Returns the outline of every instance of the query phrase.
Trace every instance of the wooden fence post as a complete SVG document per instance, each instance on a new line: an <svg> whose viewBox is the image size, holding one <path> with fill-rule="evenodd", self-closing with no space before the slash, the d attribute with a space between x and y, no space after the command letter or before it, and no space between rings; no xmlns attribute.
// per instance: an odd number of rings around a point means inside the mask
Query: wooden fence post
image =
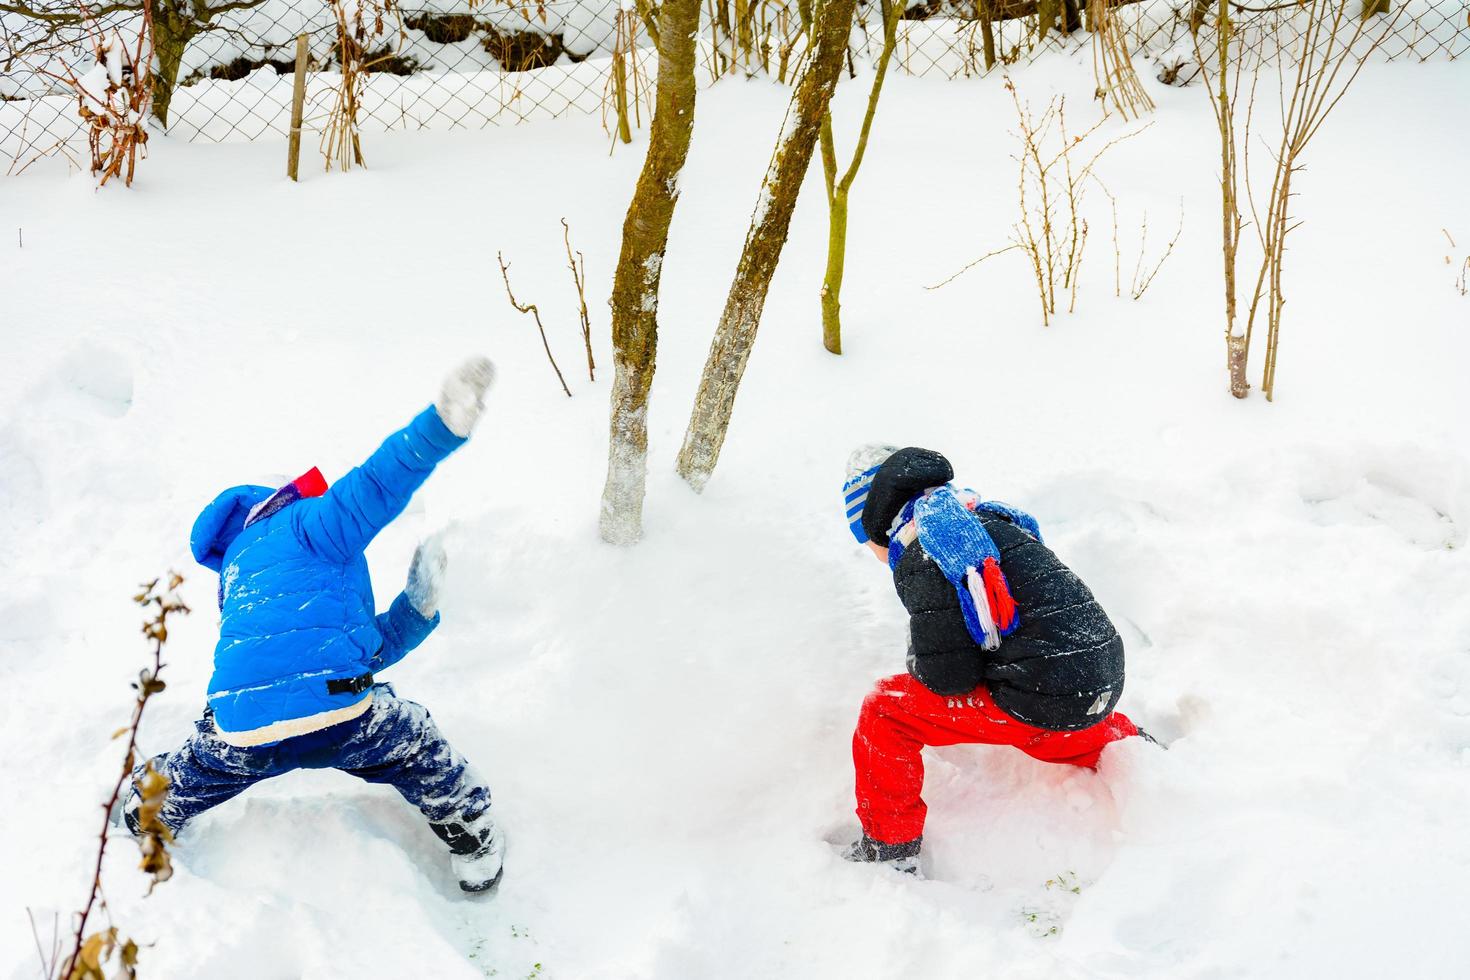
<svg viewBox="0 0 1470 980"><path fill-rule="evenodd" d="M287 175L292 180L297 182L304 106L306 69L308 60L308 36L303 33L297 37L291 118L288 146L288 158Z"/></svg>

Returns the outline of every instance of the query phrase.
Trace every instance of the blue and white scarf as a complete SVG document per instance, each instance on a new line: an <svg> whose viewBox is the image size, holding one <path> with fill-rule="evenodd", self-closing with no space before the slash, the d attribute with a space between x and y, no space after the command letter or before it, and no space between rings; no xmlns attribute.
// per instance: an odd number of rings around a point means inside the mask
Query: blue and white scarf
<svg viewBox="0 0 1470 980"><path fill-rule="evenodd" d="M1000 566L1000 551L978 515L982 512L1002 517L1038 541L1042 541L1039 527L1033 516L1000 502L981 500L975 492L948 484L927 491L907 504L895 520L888 555L890 567L896 568L907 545L916 540L938 565L957 592L968 629L975 641L989 651L997 649L1002 637L1015 631L1020 625L1019 612Z"/></svg>

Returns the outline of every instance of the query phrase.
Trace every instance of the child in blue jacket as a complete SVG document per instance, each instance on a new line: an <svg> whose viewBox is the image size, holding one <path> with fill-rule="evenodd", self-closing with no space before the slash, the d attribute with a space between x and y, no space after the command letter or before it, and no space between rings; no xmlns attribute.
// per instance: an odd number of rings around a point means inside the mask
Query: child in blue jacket
<svg viewBox="0 0 1470 980"><path fill-rule="evenodd" d="M427 541L415 552L406 587L383 614L377 614L364 549L399 514L436 466L470 437L494 374L492 363L481 357L467 362L448 378L437 401L383 443L366 462L329 487L315 468L285 487L237 486L222 493L199 515L191 535L191 549L198 562L219 573L220 633L205 713L185 745L150 761L171 783L159 818L176 835L190 819L265 779L300 768L336 768L370 782L389 784L424 814L435 834L448 846L461 886L467 893L487 890L501 878L504 843L490 812L491 791L464 758L443 738L425 708L401 698L374 677L416 648L439 623L438 601L445 557L436 540ZM138 832L140 766L122 813L131 831Z"/></svg>

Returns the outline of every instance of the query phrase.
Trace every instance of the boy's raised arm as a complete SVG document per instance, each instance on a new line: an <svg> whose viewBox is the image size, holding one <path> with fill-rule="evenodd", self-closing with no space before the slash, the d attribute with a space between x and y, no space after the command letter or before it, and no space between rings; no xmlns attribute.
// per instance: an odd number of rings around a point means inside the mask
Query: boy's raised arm
<svg viewBox="0 0 1470 980"><path fill-rule="evenodd" d="M311 549L321 554L344 561L363 551L369 542L401 512L438 463L466 441L483 409L483 397L495 375L490 360L478 357L465 363L447 379L437 402L391 436L362 464L333 484L314 506L293 509L299 534Z"/></svg>

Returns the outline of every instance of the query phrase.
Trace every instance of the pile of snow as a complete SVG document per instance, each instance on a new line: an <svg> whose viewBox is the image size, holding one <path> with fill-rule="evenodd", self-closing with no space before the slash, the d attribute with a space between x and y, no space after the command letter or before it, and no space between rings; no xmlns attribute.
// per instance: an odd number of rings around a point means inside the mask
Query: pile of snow
<svg viewBox="0 0 1470 980"><path fill-rule="evenodd" d="M670 474L691 398L786 99L777 87L731 84L703 94L664 271L646 540L626 551L596 541L610 366L604 307L641 146L608 152L602 128L586 117L480 133L375 136L370 170L285 182L279 144L203 146L156 138L131 192L45 171L0 184L0 210L25 236L6 253L0 396L0 676L5 882L0 904L0 976L35 976L28 906L45 932L79 902L134 674L146 655L129 598L136 581L177 566L194 613L171 632L166 680L141 733L149 752L176 745L201 710L216 622L213 576L188 561L188 526L215 491L263 472L344 472L435 395L441 375L465 353L487 351L502 370L479 430L368 553L382 603L396 595L417 542L443 528L450 564L440 632L384 678L431 709L448 736L490 778L509 841L506 880L488 901L460 898L437 840L394 792L330 772L299 773L261 786L198 820L177 843L175 877L148 897L125 838L106 866L111 916L145 948L147 977L1286 977L1466 976L1470 953L1461 922L1470 891L1470 408L1461 375L1470 355L1470 305L1453 290L1440 228L1470 238L1470 198L1452 191L1470 136L1442 115L1470 95L1470 72L1453 64L1372 66L1321 133L1300 179L1276 405L1225 395L1211 117L1203 92L1150 85L1157 125L1110 151L1103 172L1125 218L1124 263L1143 208L1160 228L1185 204L1184 237L1143 300L1114 299L1106 213L1095 213L1077 313L1042 329L1019 256L994 258L943 290L923 289L1004 240L1015 208L1009 95L997 83L890 79L852 205L842 359L821 350L817 296L827 233L820 192L803 196L716 477L698 498ZM1092 585L1129 644L1124 710L1172 744L1166 753L1132 741L1109 749L1098 773L1050 767L1008 750L961 746L930 753L925 880L842 863L834 846L855 835L848 742L862 696L876 678L902 670L906 623L885 570L847 536L838 496L847 451L872 439L942 448L971 487L1036 513L1052 546ZM587 256L599 380L577 379L580 345L559 217ZM1086 60L1053 57L1016 80L1034 104L1067 91L1080 124L1093 81ZM576 397L561 395L533 325L502 301L495 252L510 260L518 299L537 303ZM839 144L852 140L867 89L845 84L835 111ZM1364 175L1411 174L1391 195L1364 193Z"/></svg>

